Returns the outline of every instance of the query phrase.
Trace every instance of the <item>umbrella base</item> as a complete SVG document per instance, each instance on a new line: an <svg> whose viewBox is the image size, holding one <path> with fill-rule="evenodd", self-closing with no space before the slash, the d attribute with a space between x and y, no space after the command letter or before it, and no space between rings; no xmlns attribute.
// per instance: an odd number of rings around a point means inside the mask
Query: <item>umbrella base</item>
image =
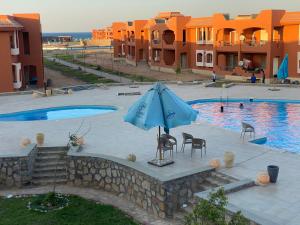
<svg viewBox="0 0 300 225"><path fill-rule="evenodd" d="M174 163L175 162L171 159L161 159L163 160L158 159L154 159L148 162L148 163L155 166L162 167L169 165Z"/></svg>

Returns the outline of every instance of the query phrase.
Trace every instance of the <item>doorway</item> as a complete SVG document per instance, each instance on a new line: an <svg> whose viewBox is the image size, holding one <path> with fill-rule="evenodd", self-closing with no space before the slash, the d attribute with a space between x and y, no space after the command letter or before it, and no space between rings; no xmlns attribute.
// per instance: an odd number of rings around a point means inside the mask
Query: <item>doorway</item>
<svg viewBox="0 0 300 225"><path fill-rule="evenodd" d="M273 57L273 78L276 74L277 75L279 67L279 57L275 57L274 59Z"/></svg>
<svg viewBox="0 0 300 225"><path fill-rule="evenodd" d="M181 69L186 69L187 67L187 54L186 53L182 53L180 57L181 61L180 59L181 65Z"/></svg>

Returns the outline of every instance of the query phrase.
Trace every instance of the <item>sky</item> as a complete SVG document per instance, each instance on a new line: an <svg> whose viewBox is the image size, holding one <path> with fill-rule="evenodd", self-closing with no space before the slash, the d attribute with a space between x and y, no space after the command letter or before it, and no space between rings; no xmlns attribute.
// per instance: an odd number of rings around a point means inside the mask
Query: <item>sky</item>
<svg viewBox="0 0 300 225"><path fill-rule="evenodd" d="M216 12L223 13L229 13L233 16L240 14L246 14L257 13L263 9L284 9L290 11L300 11L300 0L250 0L246 1L238 0L0 0L0 14L27 13L35 12L41 14L43 32L85 32L90 31L94 28L99 28L110 25L115 21L125 21L137 19L146 19L153 18L159 11L179 11L185 15L195 17L202 17L209 16Z"/></svg>

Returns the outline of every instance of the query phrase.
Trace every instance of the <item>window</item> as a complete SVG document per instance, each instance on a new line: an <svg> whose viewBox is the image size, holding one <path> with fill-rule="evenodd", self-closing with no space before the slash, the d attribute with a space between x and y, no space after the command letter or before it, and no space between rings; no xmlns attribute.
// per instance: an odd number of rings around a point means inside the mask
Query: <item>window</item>
<svg viewBox="0 0 300 225"><path fill-rule="evenodd" d="M205 56L205 66L208 67L213 67L213 51L206 51Z"/></svg>
<svg viewBox="0 0 300 225"><path fill-rule="evenodd" d="M30 55L30 44L29 33L27 32L23 32L23 38L24 50L24 54L26 55Z"/></svg>
<svg viewBox="0 0 300 225"><path fill-rule="evenodd" d="M186 30L183 30L183 45L186 44Z"/></svg>
<svg viewBox="0 0 300 225"><path fill-rule="evenodd" d="M12 65L12 69L13 81L15 84L17 81L16 70L16 66L14 65Z"/></svg>
<svg viewBox="0 0 300 225"><path fill-rule="evenodd" d="M204 59L203 61L204 55L204 50L196 50L196 66L204 66Z"/></svg>
<svg viewBox="0 0 300 225"><path fill-rule="evenodd" d="M14 49L15 48L14 44L14 40L12 34L10 37L10 41L11 49Z"/></svg>
<svg viewBox="0 0 300 225"><path fill-rule="evenodd" d="M298 52L297 63L297 73L300 74L300 52Z"/></svg>

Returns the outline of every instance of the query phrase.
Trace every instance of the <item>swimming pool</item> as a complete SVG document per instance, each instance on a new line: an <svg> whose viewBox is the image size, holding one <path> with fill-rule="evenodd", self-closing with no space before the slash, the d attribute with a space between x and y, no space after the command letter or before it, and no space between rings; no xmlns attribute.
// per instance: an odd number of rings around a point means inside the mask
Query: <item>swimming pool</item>
<svg viewBox="0 0 300 225"><path fill-rule="evenodd" d="M70 106L56 107L40 109L25 111L18 112L5 114L0 114L0 121L27 121L48 120L58 120L76 118L86 117L100 115L116 111L116 108L112 106L104 106L90 105L85 106Z"/></svg>
<svg viewBox="0 0 300 225"><path fill-rule="evenodd" d="M254 126L258 137L267 137L267 142L264 144L270 147L300 153L300 101L292 100L273 100L263 99L259 100L255 99L251 101L248 99L231 99L227 100L213 99L207 99L205 100L198 100L189 102L193 107L195 109L199 111L199 120L208 122L211 124L238 132L241 132L241 121L246 122ZM221 106L224 106L224 112L219 111ZM244 107L240 108L240 103L243 103Z"/></svg>

